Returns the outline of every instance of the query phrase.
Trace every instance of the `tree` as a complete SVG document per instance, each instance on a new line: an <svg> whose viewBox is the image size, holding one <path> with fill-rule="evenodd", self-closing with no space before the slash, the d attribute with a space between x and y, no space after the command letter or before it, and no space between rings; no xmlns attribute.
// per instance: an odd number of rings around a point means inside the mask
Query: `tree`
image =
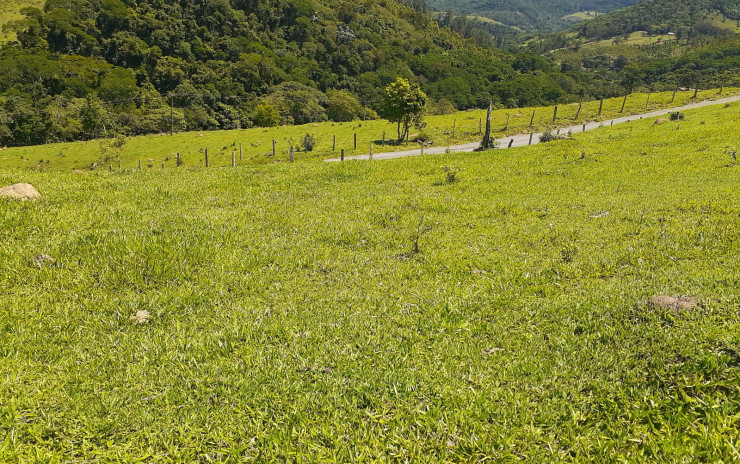
<svg viewBox="0 0 740 464"><path fill-rule="evenodd" d="M421 89L418 84L412 84L407 79L399 78L385 89L384 116L391 122L396 122L397 126L398 142L402 141L408 134L409 130L412 125L419 129L423 128L425 124L423 119L424 115L424 110L428 101L428 97Z"/></svg>
<svg viewBox="0 0 740 464"><path fill-rule="evenodd" d="M330 120L338 122L349 122L353 120L361 114L364 109L356 97L347 91L335 90L327 92L328 100L328 108L327 112Z"/></svg>
<svg viewBox="0 0 740 464"><path fill-rule="evenodd" d="M255 126L264 127L274 127L278 125L280 121L280 113L275 107L267 103L259 104L255 109L253 118Z"/></svg>

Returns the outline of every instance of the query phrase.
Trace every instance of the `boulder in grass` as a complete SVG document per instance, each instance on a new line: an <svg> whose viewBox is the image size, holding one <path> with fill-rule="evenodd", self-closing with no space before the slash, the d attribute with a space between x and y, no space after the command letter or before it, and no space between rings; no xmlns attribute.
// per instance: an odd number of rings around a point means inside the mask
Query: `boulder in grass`
<svg viewBox="0 0 740 464"><path fill-rule="evenodd" d="M4 187L0 189L0 197L21 200L36 200L41 198L41 196L37 190L30 184L24 183L19 183L10 186Z"/></svg>
<svg viewBox="0 0 740 464"><path fill-rule="evenodd" d="M689 310L697 306L699 302L698 298L694 297L682 297L660 296L652 297L648 302L648 306L666 309L681 310Z"/></svg>

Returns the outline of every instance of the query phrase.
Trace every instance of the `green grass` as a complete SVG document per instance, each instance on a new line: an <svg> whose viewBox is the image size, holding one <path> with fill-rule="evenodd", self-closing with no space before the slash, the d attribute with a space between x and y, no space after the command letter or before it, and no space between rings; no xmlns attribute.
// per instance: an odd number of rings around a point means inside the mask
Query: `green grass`
<svg viewBox="0 0 740 464"><path fill-rule="evenodd" d="M21 19L24 17L19 13L22 8L31 6L33 7L42 8L45 0L3 0L0 6L0 44L15 39L15 34L10 32L5 32L2 30L3 26L12 21Z"/></svg>
<svg viewBox="0 0 740 464"><path fill-rule="evenodd" d="M227 168L75 173L0 169L0 185L30 181L44 197L36 203L0 201L0 457L1 462L440 462L732 462L740 459L740 323L740 166L733 166L726 146L736 146L740 104L686 112L686 120L655 126L647 120L575 135L575 139L520 149L370 162L276 164ZM662 294L700 297L701 306L684 312L646 307L647 298ZM128 318L141 309L152 313L149 324L136 325ZM57 261L37 268L30 261L45 252ZM456 182L446 183L445 167L456 172Z"/></svg>
<svg viewBox="0 0 740 464"><path fill-rule="evenodd" d="M396 145L389 142L396 135L396 126L383 120L346 123L325 123L264 129L260 128L245 130L179 133L173 136L159 135L130 138L120 155L122 168L137 167L140 160L145 169L148 165L161 170L161 162L172 168L175 164L175 152L180 153L185 166L205 166L204 150L208 147L210 165L215 166L231 165L231 151L238 150L241 142L244 159L238 164L247 165L286 162L289 158L288 150L291 145L299 147L304 136L309 132L316 140L316 149L310 153L299 152L295 154L296 160L337 157L343 147L348 155L369 153L370 145L375 144L375 151L396 151L419 147L415 143ZM598 117L599 101L585 102L576 121L578 104L559 105L557 123L552 123L553 107L496 110L493 115L493 127L497 137L554 127L567 126L577 123L639 113L670 106L678 106L694 101L693 91L678 93L675 103L671 105L672 91L651 94L650 105L646 108L647 94L630 95L624 114L620 113L623 98L605 100L602 116ZM103 170L111 164L101 161L101 141L95 140L90 142L61 143L30 147L10 148L0 151L0 168L24 168L44 171L57 170L86 169L96 161ZM428 126L424 131L430 136L436 147L481 140L479 125L486 114L483 109L427 118ZM718 97L718 90L701 91L696 101ZM740 89L724 88L724 96L740 93ZM512 115L508 131L503 132L508 113ZM273 138L276 140L276 157L271 155ZM535 114L534 128L529 127L533 110ZM354 133L358 136L358 149L354 150ZM333 136L337 137L336 151L332 151ZM381 146L384 130L388 144Z"/></svg>

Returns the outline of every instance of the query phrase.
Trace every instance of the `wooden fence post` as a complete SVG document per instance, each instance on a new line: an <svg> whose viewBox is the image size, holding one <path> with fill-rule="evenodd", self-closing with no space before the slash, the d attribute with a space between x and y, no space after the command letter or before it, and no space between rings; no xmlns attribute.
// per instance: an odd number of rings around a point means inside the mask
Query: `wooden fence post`
<svg viewBox="0 0 740 464"><path fill-rule="evenodd" d="M512 148L514 141L514 139L512 138L509 143L508 146L508 148Z"/></svg>
<svg viewBox="0 0 740 464"><path fill-rule="evenodd" d="M138 169L141 170L142 168L141 160L138 160Z"/></svg>
<svg viewBox="0 0 740 464"><path fill-rule="evenodd" d="M534 120L536 111L535 109L532 114L531 120L530 123L530 128L533 127Z"/></svg>
<svg viewBox="0 0 740 464"><path fill-rule="evenodd" d="M492 103L489 103L489 106L487 112L485 133L482 142L482 148L485 149L494 148L494 143L491 137L491 133L492 127L491 129L492 109Z"/></svg>
<svg viewBox="0 0 740 464"><path fill-rule="evenodd" d="M651 94L651 92L648 92L646 104L646 110L649 106Z"/></svg>
<svg viewBox="0 0 740 464"><path fill-rule="evenodd" d="M624 111L627 100L628 95L625 95L620 113L623 113Z"/></svg>
<svg viewBox="0 0 740 464"><path fill-rule="evenodd" d="M239 160L242 161L243 161L243 152L242 143L239 143Z"/></svg>
<svg viewBox="0 0 740 464"><path fill-rule="evenodd" d="M276 156L276 141L274 138L272 141L272 155L273 157Z"/></svg>
<svg viewBox="0 0 740 464"><path fill-rule="evenodd" d="M586 130L586 125L584 122L583 127L583 132L587 131Z"/></svg>
<svg viewBox="0 0 740 464"><path fill-rule="evenodd" d="M699 89L698 83L695 87L695 91L693 97L693 98L697 98L698 93Z"/></svg>
<svg viewBox="0 0 740 464"><path fill-rule="evenodd" d="M332 151L336 151L336 135L333 135Z"/></svg>
<svg viewBox="0 0 740 464"><path fill-rule="evenodd" d="M343 161L344 161L345 155L345 150L343 147L341 150L340 160Z"/></svg>
<svg viewBox="0 0 740 464"><path fill-rule="evenodd" d="M456 120L453 120L453 126L452 135L453 139L455 137L456 129Z"/></svg>
<svg viewBox="0 0 740 464"><path fill-rule="evenodd" d="M354 133L354 150L358 149L357 148L357 133Z"/></svg>
<svg viewBox="0 0 740 464"><path fill-rule="evenodd" d="M674 103L676 95L678 91L679 87L677 86L674 91L673 94L672 98L671 103Z"/></svg>
<svg viewBox="0 0 740 464"><path fill-rule="evenodd" d="M232 167L235 167L236 165L236 157L235 150L232 150L231 163Z"/></svg>
<svg viewBox="0 0 740 464"><path fill-rule="evenodd" d="M161 165L162 165L162 169L165 169L165 162L163 161Z"/></svg>
<svg viewBox="0 0 740 464"><path fill-rule="evenodd" d="M373 154L374 148L372 144L370 145L369 160L372 160L373 158Z"/></svg>
<svg viewBox="0 0 740 464"><path fill-rule="evenodd" d="M580 113L582 109L582 102L579 102L578 110L577 111L576 115L574 119L577 120L579 117Z"/></svg>
<svg viewBox="0 0 740 464"><path fill-rule="evenodd" d="M508 131L511 114L507 114L507 121L505 126L504 131Z"/></svg>
<svg viewBox="0 0 740 464"><path fill-rule="evenodd" d="M208 154L208 150L206 147L205 152L205 166L206 168L209 167L209 159Z"/></svg>
<svg viewBox="0 0 740 464"><path fill-rule="evenodd" d="M529 141L529 145L532 145L534 133L532 131L530 134Z"/></svg>
<svg viewBox="0 0 740 464"><path fill-rule="evenodd" d="M555 105L554 110L553 122L555 122L557 117L558 109L558 105Z"/></svg>
<svg viewBox="0 0 740 464"><path fill-rule="evenodd" d="M598 116L601 116L602 113L604 100L602 98L600 101L599 111L598 112Z"/></svg>
<svg viewBox="0 0 740 464"><path fill-rule="evenodd" d="M182 165L180 154L178 151L176 154L176 166L178 166L178 167Z"/></svg>
<svg viewBox="0 0 740 464"><path fill-rule="evenodd" d="M109 172L112 172L113 170L113 166L111 163L109 166Z"/></svg>
<svg viewBox="0 0 740 464"><path fill-rule="evenodd" d="M482 118L479 118L479 135L482 134Z"/></svg>
<svg viewBox="0 0 740 464"><path fill-rule="evenodd" d="M289 155L290 163L293 163L294 161L294 150L293 146L290 146L289 149Z"/></svg>

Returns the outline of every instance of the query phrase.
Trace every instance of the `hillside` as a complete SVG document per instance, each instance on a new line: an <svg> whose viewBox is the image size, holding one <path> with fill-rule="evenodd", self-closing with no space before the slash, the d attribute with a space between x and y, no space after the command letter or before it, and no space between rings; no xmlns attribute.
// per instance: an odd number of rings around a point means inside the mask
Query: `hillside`
<svg viewBox="0 0 740 464"><path fill-rule="evenodd" d="M131 135L169 131L227 129L251 127L376 117L381 108L385 87L400 76L416 81L441 107L463 109L486 106L490 101L508 106L541 104L588 95L599 97L619 94L611 84L563 77L552 66L514 66L516 58L504 52L481 48L449 29L441 27L425 13L389 0L364 0L356 3L333 0L250 1L245 0L189 2L145 0L130 1L110 0L48 0L44 10L27 10L25 19L11 24L20 41L0 49L0 145L26 145L93 138L117 132Z"/></svg>
<svg viewBox="0 0 740 464"><path fill-rule="evenodd" d="M232 168L103 171L85 174L0 169L0 186L29 181L44 195L37 203L0 200L0 405L0 462L535 462L539 463L737 461L740 375L740 167L730 154L740 115L740 104L687 112L681 122L639 121L529 148L373 162L275 164ZM688 296L684 307L666 306L661 296Z"/></svg>
<svg viewBox="0 0 740 464"><path fill-rule="evenodd" d="M428 0L429 4L436 9L469 15L483 16L503 23L530 31L539 31L565 28L593 17L599 13L603 13L634 4L637 0L487 0Z"/></svg>
<svg viewBox="0 0 740 464"><path fill-rule="evenodd" d="M39 8L43 6L45 0L4 0L0 5L0 44L15 39L15 34L10 31L3 31L3 26L9 23L24 18L20 12L23 7L34 7Z"/></svg>

